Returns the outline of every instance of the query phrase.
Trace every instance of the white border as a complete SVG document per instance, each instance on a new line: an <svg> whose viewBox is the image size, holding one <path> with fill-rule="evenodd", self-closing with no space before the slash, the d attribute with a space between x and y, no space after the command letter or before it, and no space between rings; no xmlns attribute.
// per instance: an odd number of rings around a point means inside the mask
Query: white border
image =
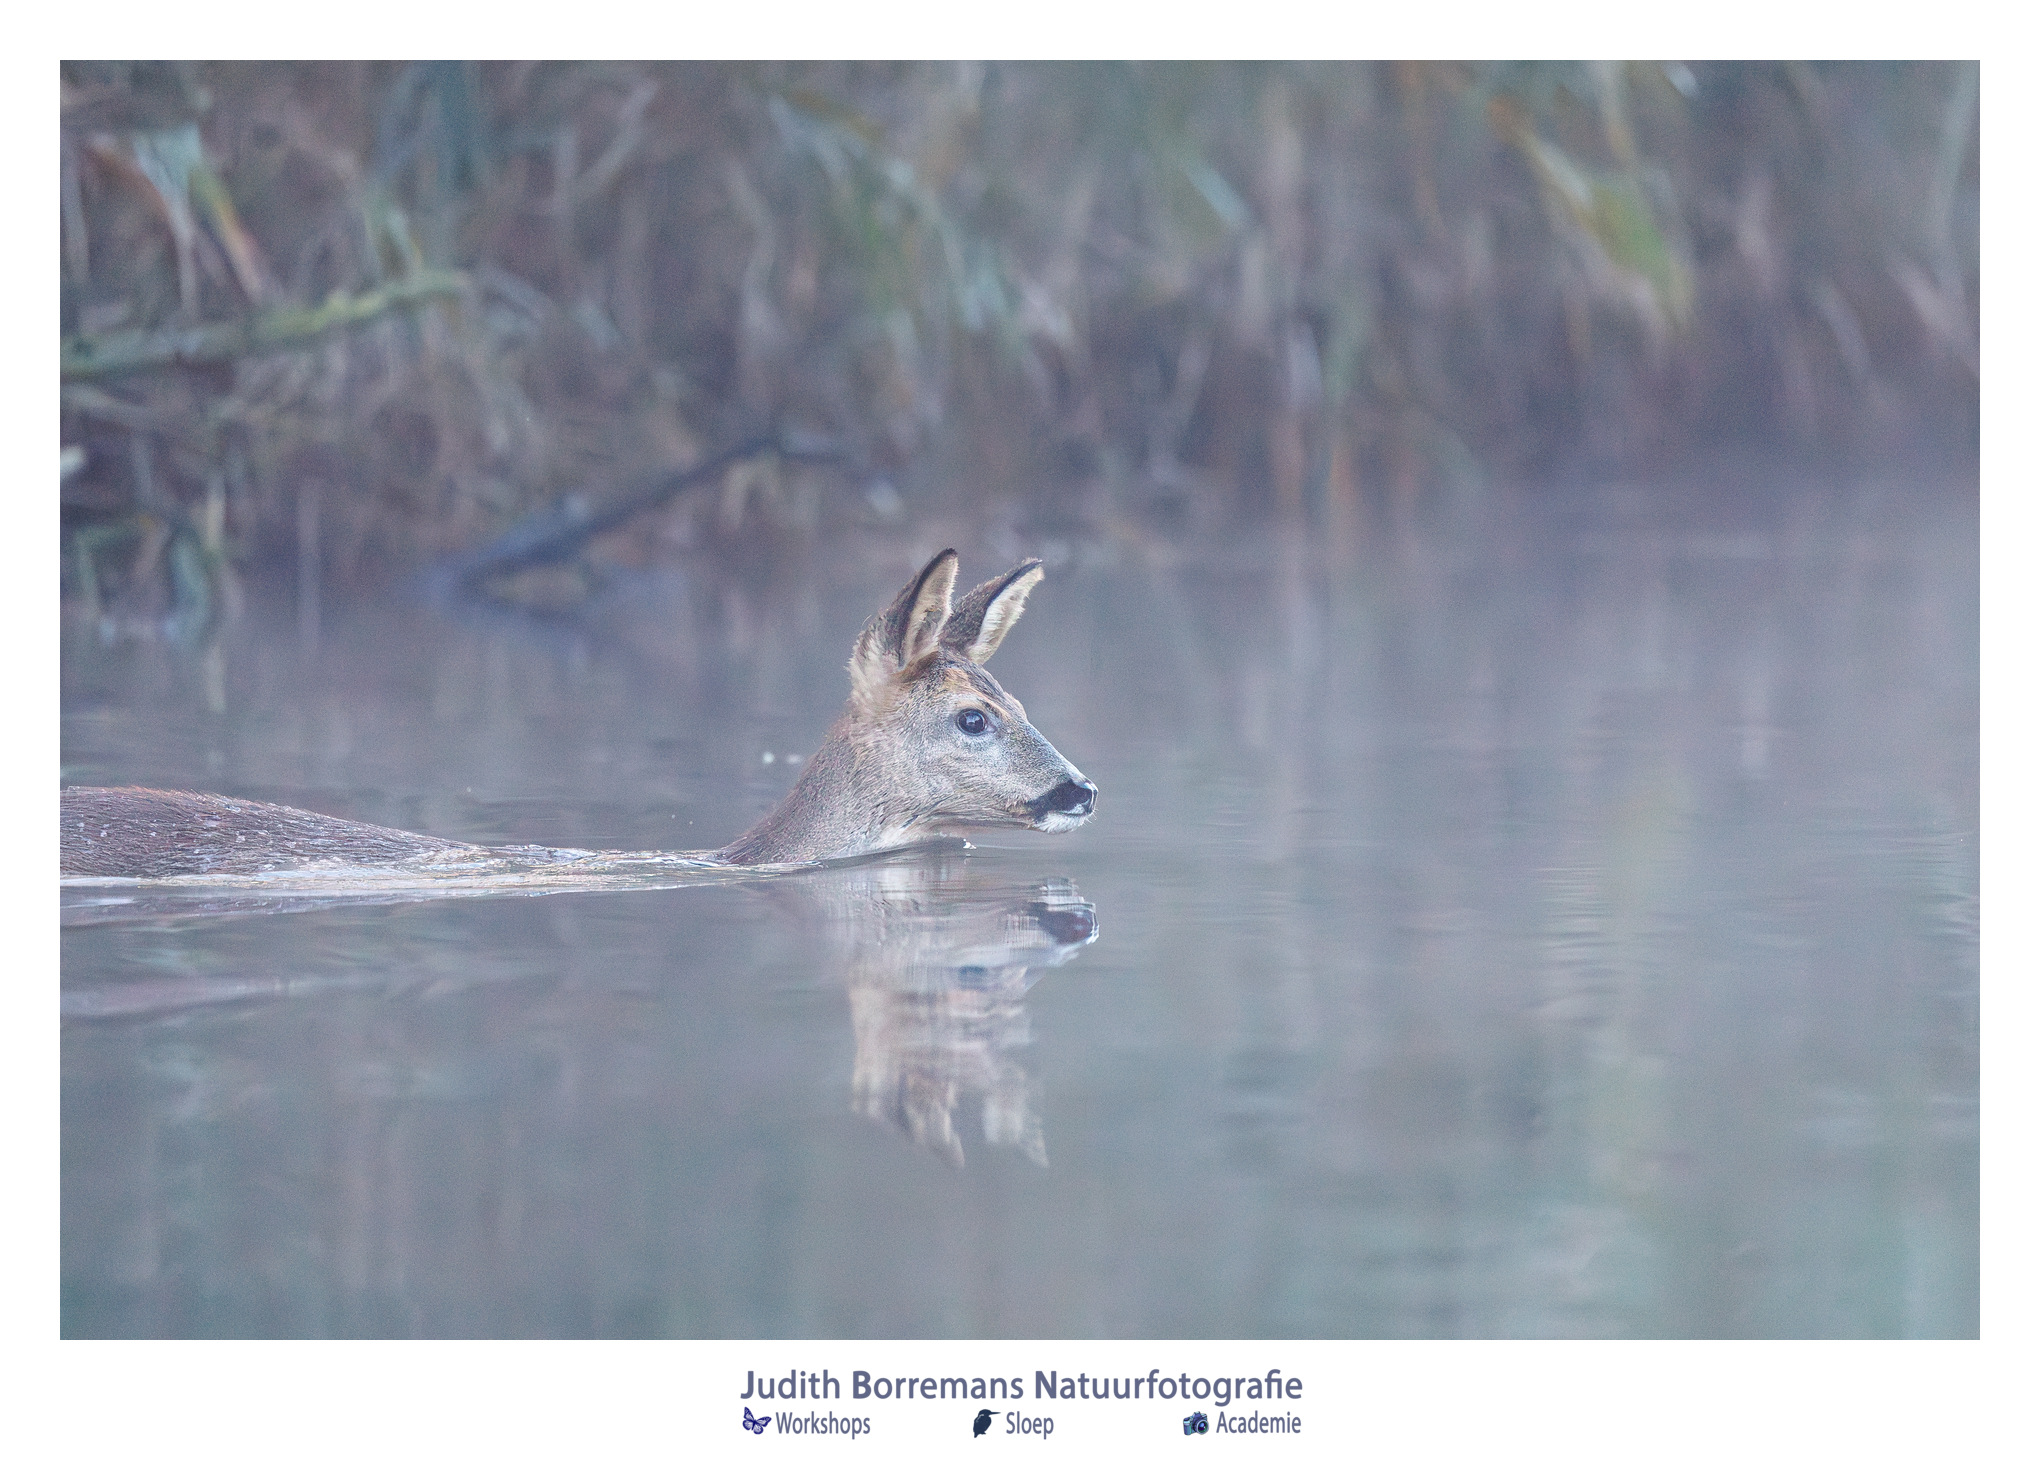
<svg viewBox="0 0 2040 1470"><path fill-rule="evenodd" d="M2032 1336L2032 1005L2033 657L2031 652L2035 474L2005 433L2030 413L2033 312L2024 47L1980 7L1713 5L1698 26L1638 25L1634 7L1548 12L1480 3L1424 18L1370 8L1264 4L1220 22L1175 8L1047 4L1018 13L921 4L883 9L784 3L750 13L576 6L430 12L377 2L334 11L112 4L18 18L5 91L18 209L46 212L44 230L12 231L7 410L13 533L4 539L9 681L24 692L9 723L0 812L11 841L5 895L16 962L7 991L8 1263L0 1308L13 1354L11 1440L32 1458L83 1464L197 1453L213 1464L544 1462L733 1463L791 1453L759 1439L724 1450L744 1364L860 1362L918 1372L1040 1363L1141 1373L1157 1363L1226 1365L1277 1360L1308 1379L1309 1429L1286 1449L1307 1462L1479 1463L1560 1453L1572 1464L2004 1463L2033 1437L2016 1411L2030 1391L2030 1371L2014 1377ZM1837 44L1882 55L1983 55L1982 112L1993 186L1985 192L1983 659L1984 1341L1980 1344L1118 1343L118 1344L57 1341L56 919L48 866L56 756L56 500L46 492L55 378L42 359L55 308L56 69L34 38L46 26L60 54L325 54L399 39L420 54L461 54L480 38L530 54L581 55L687 49L690 54L1380 54L1610 52L1830 54ZM911 1463L997 1449L998 1435L975 1447L933 1412L831 1452ZM1153 1440L1145 1419L1096 1406L1057 1432L1056 1449L1142 1447ZM1168 1454L1225 1453L1214 1438Z"/></svg>

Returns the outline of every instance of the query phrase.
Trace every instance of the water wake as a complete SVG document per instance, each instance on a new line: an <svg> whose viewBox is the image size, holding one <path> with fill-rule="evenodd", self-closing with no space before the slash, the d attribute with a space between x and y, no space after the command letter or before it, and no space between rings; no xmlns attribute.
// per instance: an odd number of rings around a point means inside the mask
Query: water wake
<svg viewBox="0 0 2040 1470"><path fill-rule="evenodd" d="M257 874L194 874L153 878L65 876L61 880L60 922L64 927L150 919L301 912L315 909L434 900L584 892L657 890L753 881L897 856L905 848L827 863L735 864L703 851L602 851L531 846L492 848L451 848L389 865L318 864ZM966 849L968 844L951 837L917 845L923 849Z"/></svg>

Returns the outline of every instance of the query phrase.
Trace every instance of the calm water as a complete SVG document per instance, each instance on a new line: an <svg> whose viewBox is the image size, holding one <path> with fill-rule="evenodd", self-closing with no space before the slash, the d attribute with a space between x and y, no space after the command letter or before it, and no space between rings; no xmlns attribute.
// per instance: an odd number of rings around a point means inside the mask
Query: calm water
<svg viewBox="0 0 2040 1470"><path fill-rule="evenodd" d="M1532 511L1495 510L1489 535L1385 534L1356 566L1271 540L1209 552L1080 551L1052 572L992 667L1103 794L1092 825L762 883L247 914L69 908L63 942L63 1324L67 1335L1024 1336L1974 1335L1978 1319L1976 528L1973 487L1901 484L1600 492ZM323 609L315 643L290 607L256 604L210 656L65 634L65 778L217 789L470 839L630 848L714 846L769 807L842 702L852 633L939 541L747 578L696 571L629 583L576 628L454 618L399 604ZM963 544L966 582L1038 548Z"/></svg>

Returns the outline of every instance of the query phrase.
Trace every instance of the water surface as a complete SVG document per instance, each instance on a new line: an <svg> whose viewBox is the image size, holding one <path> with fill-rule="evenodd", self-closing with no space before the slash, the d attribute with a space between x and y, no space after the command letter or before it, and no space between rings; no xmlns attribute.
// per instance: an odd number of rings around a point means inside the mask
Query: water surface
<svg viewBox="0 0 2040 1470"><path fill-rule="evenodd" d="M1976 527L1973 487L1892 482L1615 489L1491 509L1486 533L1378 529L1355 561L1273 536L1206 551L1129 543L1078 549L1054 569L992 665L1035 722L1102 790L1090 826L768 880L645 890L206 912L169 908L68 925L63 936L63 1322L66 1335L1286 1336L1964 1336L1977 1332ZM751 576L698 567L630 580L575 624L455 615L391 599L299 617L258 597L212 653L65 634L65 779L215 789L473 841L635 849L714 847L769 808L838 709L854 629L940 543L886 545ZM963 546L969 582L1039 548Z"/></svg>

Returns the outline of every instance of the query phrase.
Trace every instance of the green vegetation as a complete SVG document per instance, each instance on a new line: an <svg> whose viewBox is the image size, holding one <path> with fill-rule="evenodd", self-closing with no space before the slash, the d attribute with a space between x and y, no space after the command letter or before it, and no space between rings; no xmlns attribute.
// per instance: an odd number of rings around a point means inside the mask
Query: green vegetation
<svg viewBox="0 0 2040 1470"><path fill-rule="evenodd" d="M905 502L915 513L1003 514L1034 536L1177 535L1284 517L1350 543L1428 507L1432 491L1656 469L1733 445L1824 459L1909 447L1972 453L1977 405L1977 67L1973 64L1141 64L67 63L63 68L63 489L70 584L90 605L189 626L232 598L232 567L299 566L343 584L479 545L571 494L613 498L759 436L835 445L829 461L767 455L731 466L718 493L681 496L617 529L615 554L654 558L679 545L801 536Z"/></svg>

